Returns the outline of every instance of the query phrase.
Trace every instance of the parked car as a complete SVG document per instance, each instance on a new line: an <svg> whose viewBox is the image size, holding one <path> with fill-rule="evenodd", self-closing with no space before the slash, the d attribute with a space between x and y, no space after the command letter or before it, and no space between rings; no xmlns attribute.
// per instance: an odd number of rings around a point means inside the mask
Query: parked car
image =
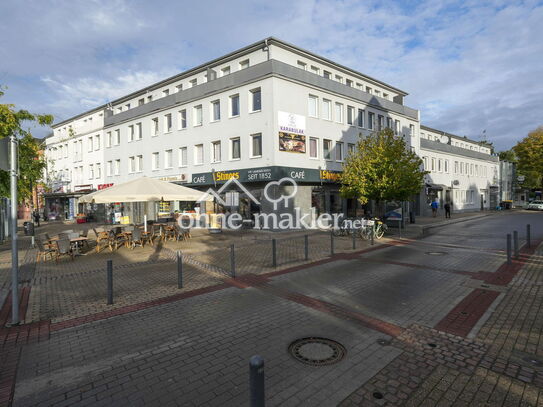
<svg viewBox="0 0 543 407"><path fill-rule="evenodd" d="M530 202L527 207L528 210L543 210L543 201L541 200L535 200L531 202Z"/></svg>

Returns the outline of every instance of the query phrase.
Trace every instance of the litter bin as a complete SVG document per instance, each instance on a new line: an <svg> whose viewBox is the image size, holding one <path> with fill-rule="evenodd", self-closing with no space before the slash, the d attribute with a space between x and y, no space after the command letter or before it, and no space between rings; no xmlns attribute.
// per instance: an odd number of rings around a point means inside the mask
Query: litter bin
<svg viewBox="0 0 543 407"><path fill-rule="evenodd" d="M25 236L34 236L34 226L33 222L24 222L24 232Z"/></svg>

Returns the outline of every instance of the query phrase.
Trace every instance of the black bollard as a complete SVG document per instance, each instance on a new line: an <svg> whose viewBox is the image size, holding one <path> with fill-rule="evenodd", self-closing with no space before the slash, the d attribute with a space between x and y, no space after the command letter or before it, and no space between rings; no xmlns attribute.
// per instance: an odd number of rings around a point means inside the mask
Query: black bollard
<svg viewBox="0 0 543 407"><path fill-rule="evenodd" d="M355 250L356 250L356 231L353 227L352 232L352 249Z"/></svg>
<svg viewBox="0 0 543 407"><path fill-rule="evenodd" d="M519 232L515 231L513 233L513 240L514 256L517 260L519 257L519 246L518 233Z"/></svg>
<svg viewBox="0 0 543 407"><path fill-rule="evenodd" d="M509 263L509 265L512 261L511 248L511 234L507 234L507 244L506 248L507 258L507 263Z"/></svg>
<svg viewBox="0 0 543 407"><path fill-rule="evenodd" d="M331 231L330 234L330 252L333 257L334 254L334 238L333 231Z"/></svg>
<svg viewBox="0 0 543 407"><path fill-rule="evenodd" d="M264 366L264 359L260 356L256 355L251 357L249 365L250 365L250 407L265 407L265 389Z"/></svg>
<svg viewBox="0 0 543 407"><path fill-rule="evenodd" d="M112 264L112 260L107 260L107 304L112 306L113 302L113 285Z"/></svg>
<svg viewBox="0 0 543 407"><path fill-rule="evenodd" d="M276 239L272 239L272 265L274 268L277 267L277 248Z"/></svg>
<svg viewBox="0 0 543 407"><path fill-rule="evenodd" d="M305 261L308 261L309 257L309 239L308 241L309 236L307 235L306 235L304 237L304 255Z"/></svg>
<svg viewBox="0 0 543 407"><path fill-rule="evenodd" d="M233 243L231 246L230 254L231 270L231 274L232 278L234 278L236 277L236 273L235 254L235 247Z"/></svg>
<svg viewBox="0 0 543 407"><path fill-rule="evenodd" d="M177 256L177 273L178 289L184 288L183 287L183 263L181 250L176 252Z"/></svg>
<svg viewBox="0 0 543 407"><path fill-rule="evenodd" d="M530 248L531 246L531 226L532 225L528 224L526 226L526 233L527 247Z"/></svg>

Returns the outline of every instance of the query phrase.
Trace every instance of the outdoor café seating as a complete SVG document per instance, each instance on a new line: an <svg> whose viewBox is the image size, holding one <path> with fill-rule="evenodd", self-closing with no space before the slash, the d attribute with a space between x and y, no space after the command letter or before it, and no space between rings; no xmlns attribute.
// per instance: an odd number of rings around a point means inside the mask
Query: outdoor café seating
<svg viewBox="0 0 543 407"><path fill-rule="evenodd" d="M36 239L36 243L38 250L36 261L39 262L42 258L44 262L47 258L48 255L52 259L54 254L56 253L56 250L52 248L50 244L49 243L45 243L40 239Z"/></svg>
<svg viewBox="0 0 543 407"><path fill-rule="evenodd" d="M74 252L72 248L71 243L69 239L60 239L56 241L56 248L52 250L54 250L55 261L58 262L58 259L63 256L70 256L73 262L74 258Z"/></svg>

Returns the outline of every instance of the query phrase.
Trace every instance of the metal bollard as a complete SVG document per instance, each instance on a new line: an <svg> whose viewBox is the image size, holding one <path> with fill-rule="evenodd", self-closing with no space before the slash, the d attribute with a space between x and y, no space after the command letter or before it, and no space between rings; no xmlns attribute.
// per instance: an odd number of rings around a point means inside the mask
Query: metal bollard
<svg viewBox="0 0 543 407"><path fill-rule="evenodd" d="M330 248L330 252L333 257L334 253L334 238L333 231L331 231L330 234L330 242L331 246Z"/></svg>
<svg viewBox="0 0 543 407"><path fill-rule="evenodd" d="M519 257L519 246L518 233L519 232L515 231L513 233L513 248L514 256L517 260Z"/></svg>
<svg viewBox="0 0 543 407"><path fill-rule="evenodd" d="M250 368L250 407L265 407L265 388L264 365L264 361L262 357L257 355L251 357L249 362Z"/></svg>
<svg viewBox="0 0 543 407"><path fill-rule="evenodd" d="M532 225L528 224L526 226L526 235L527 247L530 248L531 246L531 226Z"/></svg>
<svg viewBox="0 0 543 407"><path fill-rule="evenodd" d="M371 237L371 245L374 245L374 241L375 227L375 222L373 226L372 226L370 235Z"/></svg>
<svg viewBox="0 0 543 407"><path fill-rule="evenodd" d="M112 260L107 260L107 304L112 306L113 302L113 283L112 264Z"/></svg>
<svg viewBox="0 0 543 407"><path fill-rule="evenodd" d="M176 252L177 256L177 281L178 289L184 288L183 287L183 263L181 250Z"/></svg>
<svg viewBox="0 0 543 407"><path fill-rule="evenodd" d="M231 274L232 278L235 278L236 276L235 254L235 248L234 244L232 244L230 250L230 254L231 270Z"/></svg>
<svg viewBox="0 0 543 407"><path fill-rule="evenodd" d="M308 261L309 259L309 239L308 241L309 236L307 235L306 235L304 237L304 249L305 261Z"/></svg>
<svg viewBox="0 0 543 407"><path fill-rule="evenodd" d="M355 250L356 250L356 235L354 227L352 230L352 249Z"/></svg>
<svg viewBox="0 0 543 407"><path fill-rule="evenodd" d="M276 239L272 239L272 265L274 268L277 267L277 244Z"/></svg>
<svg viewBox="0 0 543 407"><path fill-rule="evenodd" d="M509 265L512 261L511 250L511 234L507 234L507 244L506 248L507 258L507 262Z"/></svg>

